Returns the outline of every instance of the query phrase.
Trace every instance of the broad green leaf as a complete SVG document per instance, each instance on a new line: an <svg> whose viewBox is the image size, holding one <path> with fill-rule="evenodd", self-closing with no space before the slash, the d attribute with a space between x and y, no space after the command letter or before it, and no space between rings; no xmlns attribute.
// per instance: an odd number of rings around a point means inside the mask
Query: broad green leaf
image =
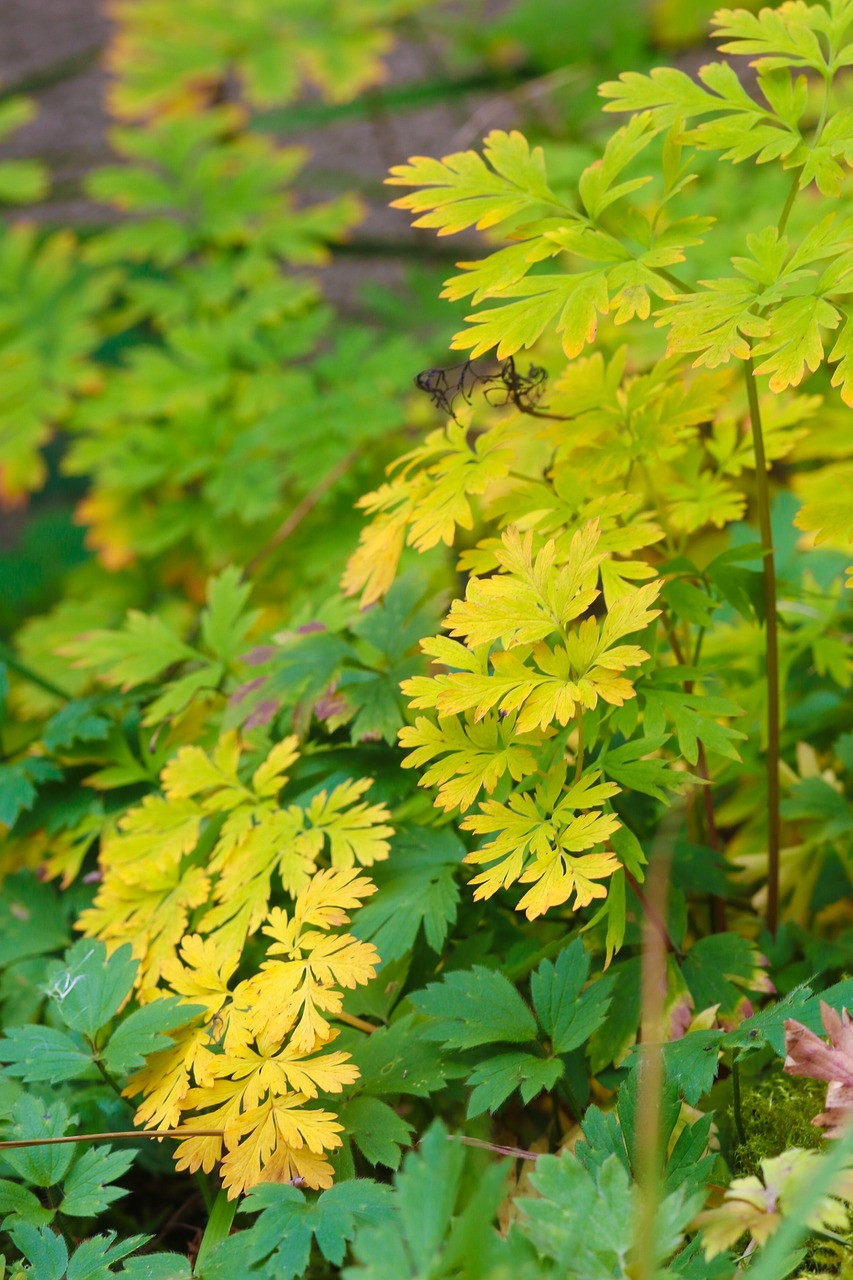
<svg viewBox="0 0 853 1280"><path fill-rule="evenodd" d="M142 1067L146 1058L151 1054L169 1047L171 1040L167 1033L185 1024L204 1011L205 1006L186 1004L176 997L163 997L135 1010L122 1020L105 1046L101 1055L107 1070L118 1076L126 1076Z"/></svg>
<svg viewBox="0 0 853 1280"><path fill-rule="evenodd" d="M677 1085L689 1105L696 1106L701 1098L708 1093L717 1075L719 1052L723 1044L724 1032L716 1030L693 1030L680 1039L662 1046L662 1053L666 1068L667 1078Z"/></svg>
<svg viewBox="0 0 853 1280"><path fill-rule="evenodd" d="M459 893L456 876L465 851L464 846L450 828L411 828L398 833L392 843L392 856L387 865L377 867L374 876L379 892L358 912L353 925L354 936L373 942L385 962L394 961L407 953L414 945L421 925L428 945L437 953L441 950L449 928L455 922Z"/></svg>
<svg viewBox="0 0 853 1280"><path fill-rule="evenodd" d="M506 1245L493 1229L494 1216L505 1193L505 1169L499 1164L491 1164L474 1183L474 1190L466 1195L463 1179L466 1162L465 1147L451 1140L443 1124L436 1120L421 1140L417 1153L409 1153L394 1181L396 1214L377 1226L368 1226L359 1231L352 1247L357 1263L344 1271L345 1280L442 1280L461 1275L488 1275L499 1259L505 1261Z"/></svg>
<svg viewBox="0 0 853 1280"><path fill-rule="evenodd" d="M22 1094L16 1100L11 1110L11 1125L4 1137L10 1140L22 1139L27 1140L65 1136L72 1119L64 1102L56 1098L49 1104L32 1095ZM63 1180L75 1156L77 1149L74 1144L47 1144L28 1148L4 1150L4 1161L26 1182L34 1186L45 1188L54 1186Z"/></svg>
<svg viewBox="0 0 853 1280"><path fill-rule="evenodd" d="M445 1085L447 1063L446 1057L434 1042L427 1040L423 1033L423 1020L410 1013L396 1019L387 1027L380 1027L372 1035L360 1037L352 1058L361 1073L360 1090L372 1095L409 1094L424 1097L441 1089ZM377 979L381 982L383 970Z"/></svg>
<svg viewBox="0 0 853 1280"><path fill-rule="evenodd" d="M46 1226L37 1227L28 1223L18 1222L11 1228L9 1234L15 1246L29 1263L33 1273L40 1280L64 1280L69 1259L68 1250L63 1237Z"/></svg>
<svg viewBox="0 0 853 1280"><path fill-rule="evenodd" d="M754 943L738 934L729 932L716 934L698 939L690 949L681 966L682 974L692 996L694 1008L698 1011L718 1004L721 1019L730 1018L746 1001L745 990L764 992L772 988L766 973L762 968L759 951Z"/></svg>
<svg viewBox="0 0 853 1280"><path fill-rule="evenodd" d="M109 1185L124 1174L133 1163L136 1154L133 1149L113 1150L106 1144L85 1147L63 1182L63 1197L59 1206L60 1213L76 1217L93 1217L100 1214L109 1204L129 1193L127 1189Z"/></svg>
<svg viewBox="0 0 853 1280"><path fill-rule="evenodd" d="M52 964L48 972L49 984L48 993L66 1025L93 1041L98 1032L116 1013L132 989L139 962L132 958L131 944L126 943L108 956L106 947L101 941L85 939L77 942L66 954L62 962Z"/></svg>
<svg viewBox="0 0 853 1280"><path fill-rule="evenodd" d="M399 1168L403 1148L410 1145L413 1126L399 1116L389 1105L377 1098L357 1095L341 1108L341 1119L348 1135L372 1165L380 1164L391 1169Z"/></svg>
<svg viewBox="0 0 853 1280"><path fill-rule="evenodd" d="M12 764L0 764L0 823L8 827L13 827L22 813L31 809L35 803L38 792L38 784L60 778L61 774L58 768L50 761L37 757L29 757Z"/></svg>
<svg viewBox="0 0 853 1280"><path fill-rule="evenodd" d="M534 1008L542 1028L551 1041L556 1054L568 1053L585 1043L603 1021L610 1003L613 983L607 976L595 982L581 995L589 973L589 957L580 939L576 939L560 953L555 963L546 958L531 977L531 991Z"/></svg>
<svg viewBox="0 0 853 1280"><path fill-rule="evenodd" d="M245 1250L259 1274L275 1276L282 1280L294 1280L305 1273L310 1261L312 1238L327 1262L338 1268L345 1259L347 1244L361 1227L380 1225L393 1216L391 1188L367 1179L353 1179L336 1185L313 1199L293 1187L263 1183L249 1192L240 1205L240 1213L261 1213L251 1229L223 1242L214 1253L205 1269L211 1280L224 1279L237 1274L233 1267L236 1249Z"/></svg>
<svg viewBox="0 0 853 1280"><path fill-rule="evenodd" d="M517 1087L521 1091L522 1101L526 1104L543 1091L550 1092L563 1073L563 1062L558 1058L543 1058L521 1051L494 1054L472 1071L467 1082L473 1089L469 1099L467 1114L469 1119L488 1111L495 1112Z"/></svg>
<svg viewBox="0 0 853 1280"><path fill-rule="evenodd" d="M60 950L69 944L69 930L56 889L41 882L29 871L21 871L5 879L0 906L0 965L6 966L16 961Z"/></svg>
<svg viewBox="0 0 853 1280"><path fill-rule="evenodd" d="M30 1189L2 1177L0 1181L0 1217L6 1220L11 1225L19 1220L35 1227L43 1226L54 1217L53 1211L44 1207L36 1195Z"/></svg>
<svg viewBox="0 0 853 1280"><path fill-rule="evenodd" d="M190 1262L185 1256L172 1253L156 1253L128 1259L119 1274L129 1280L191 1280L192 1270Z"/></svg>
<svg viewBox="0 0 853 1280"><path fill-rule="evenodd" d="M91 1072L94 1066L92 1053L74 1039L57 1028L29 1024L9 1028L0 1044L0 1059L9 1075L23 1079L26 1083L43 1082L59 1083Z"/></svg>
<svg viewBox="0 0 853 1280"><path fill-rule="evenodd" d="M442 1042L449 1048L466 1049L497 1042L526 1043L535 1040L537 1031L534 1017L514 986L499 972L476 965L471 971L450 972L441 984L431 984L424 990L413 994L410 999L415 1008L432 1018L433 1024L424 1030L429 1038Z"/></svg>

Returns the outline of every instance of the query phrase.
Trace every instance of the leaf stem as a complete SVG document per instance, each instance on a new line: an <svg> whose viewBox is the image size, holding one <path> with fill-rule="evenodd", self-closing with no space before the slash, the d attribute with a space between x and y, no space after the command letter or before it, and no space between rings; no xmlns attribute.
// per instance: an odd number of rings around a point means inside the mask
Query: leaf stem
<svg viewBox="0 0 853 1280"><path fill-rule="evenodd" d="M96 1141L134 1140L139 1138L146 1139L157 1139L168 1137L178 1140L195 1137L217 1136L221 1137L225 1134L223 1129L167 1129L163 1130L152 1129L148 1130L113 1131L62 1136L59 1137L0 1141L0 1150L11 1149L21 1149L46 1145L57 1145Z"/></svg>
<svg viewBox="0 0 853 1280"><path fill-rule="evenodd" d="M28 682L40 688L53 696L65 701L70 701L71 695L63 690L19 660L12 650L0 640L0 661Z"/></svg>
<svg viewBox="0 0 853 1280"><path fill-rule="evenodd" d="M578 738L574 779L575 784L579 781L583 772L585 745L584 716L582 707L579 706L576 719Z"/></svg>
<svg viewBox="0 0 853 1280"><path fill-rule="evenodd" d="M797 169L794 174L793 181L783 210L777 225L778 234L781 236L784 232L789 217L799 190L799 183L800 169Z"/></svg>
<svg viewBox="0 0 853 1280"><path fill-rule="evenodd" d="M378 1025L369 1022L361 1018L343 1011L340 1011L333 1015L335 1019L364 1032L371 1034L380 1029Z"/></svg>
<svg viewBox="0 0 853 1280"><path fill-rule="evenodd" d="M780 825L779 765L780 759L779 657L778 652L777 590L767 467L753 359L745 360L744 366L755 457L757 504L761 542L763 550L763 578L765 609L767 720L767 741L766 756L768 823L768 883L767 928L774 937L778 927Z"/></svg>
<svg viewBox="0 0 853 1280"><path fill-rule="evenodd" d="M736 1132L741 1145L746 1144L746 1133L743 1120L738 1055L739 1051L734 1048L732 1056L731 1076L733 1113Z"/></svg>

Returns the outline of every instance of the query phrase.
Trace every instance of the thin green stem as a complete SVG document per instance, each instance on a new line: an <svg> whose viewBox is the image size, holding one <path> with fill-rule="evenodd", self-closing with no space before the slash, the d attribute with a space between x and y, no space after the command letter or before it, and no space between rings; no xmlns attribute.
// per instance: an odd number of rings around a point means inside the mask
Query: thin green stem
<svg viewBox="0 0 853 1280"><path fill-rule="evenodd" d="M738 1055L739 1050L735 1049L732 1056L732 1064L731 1071L733 1112L735 1127L740 1144L746 1144L746 1133L743 1120Z"/></svg>
<svg viewBox="0 0 853 1280"><path fill-rule="evenodd" d="M784 233L788 220L800 188L800 177L803 167L798 167L794 172L791 187L777 225L777 231L780 236ZM832 79L832 74L827 71L824 76L824 93L820 116L811 143L811 150L819 144L827 119Z"/></svg>
<svg viewBox="0 0 853 1280"><path fill-rule="evenodd" d="M22 662L7 645L0 641L0 661L30 683L40 688L63 701L68 701L71 695L57 686Z"/></svg>
<svg viewBox="0 0 853 1280"><path fill-rule="evenodd" d="M757 502L761 543L763 550L763 577L765 612L766 655L767 729L766 759L768 822L768 883L767 928L775 936L778 924L780 825L780 803L779 780L780 745L779 668L776 571L770 509L768 473L753 361L751 357L744 364L755 458Z"/></svg>
<svg viewBox="0 0 853 1280"><path fill-rule="evenodd" d="M228 1199L226 1191L222 1189L218 1193L209 1217L198 1253L195 1268L196 1274L201 1273L203 1266L209 1255L230 1233L237 1207L238 1201Z"/></svg>
<svg viewBox="0 0 853 1280"><path fill-rule="evenodd" d="M800 171L798 168L794 174L792 184L783 210L777 225L778 234L781 236L784 232L789 217L799 190L799 181Z"/></svg>
<svg viewBox="0 0 853 1280"><path fill-rule="evenodd" d="M106 1068L98 1055L98 1051L94 1044L89 1043L93 1051L93 1060L96 1067L103 1079L121 1101L126 1102L127 1100L124 1096L121 1085L119 1083Z"/></svg>

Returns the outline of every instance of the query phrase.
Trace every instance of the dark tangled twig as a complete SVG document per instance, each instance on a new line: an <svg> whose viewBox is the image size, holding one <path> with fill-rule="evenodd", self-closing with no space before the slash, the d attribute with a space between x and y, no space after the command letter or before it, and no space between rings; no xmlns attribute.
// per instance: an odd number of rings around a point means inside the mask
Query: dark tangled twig
<svg viewBox="0 0 853 1280"><path fill-rule="evenodd" d="M548 375L543 367L530 364L526 375L517 368L512 356L500 363L498 370L480 371L471 359L460 365L447 368L430 368L418 374L415 379L415 385L429 396L434 406L456 420L455 408L460 400L471 405L475 391L482 390L487 403L497 408L512 404L520 413L556 420L566 420L565 416L548 413L536 407L544 391Z"/></svg>

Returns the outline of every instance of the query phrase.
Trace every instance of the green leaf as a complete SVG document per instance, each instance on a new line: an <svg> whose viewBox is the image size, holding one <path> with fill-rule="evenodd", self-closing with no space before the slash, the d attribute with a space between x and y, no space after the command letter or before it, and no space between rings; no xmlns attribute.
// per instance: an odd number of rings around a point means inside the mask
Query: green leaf
<svg viewBox="0 0 853 1280"><path fill-rule="evenodd" d="M11 1128L6 1136L10 1140L44 1139L64 1136L72 1121L67 1106L59 1099L55 1099L49 1104L32 1095L22 1094L16 1100L11 1110ZM5 1149L3 1159L23 1180L32 1185L45 1188L54 1186L63 1180L76 1154L75 1144L47 1144L29 1148Z"/></svg>
<svg viewBox="0 0 853 1280"><path fill-rule="evenodd" d="M499 972L476 965L471 971L450 972L442 984L431 984L423 991L414 993L410 999L415 1008L433 1018L433 1024L424 1031L428 1037L442 1042L449 1048L466 1049L497 1042L524 1043L535 1040L537 1031L535 1019L514 986Z"/></svg>
<svg viewBox="0 0 853 1280"><path fill-rule="evenodd" d="M423 1021L410 1013L396 1019L389 1027L380 1027L372 1035L360 1037L353 1054L353 1061L361 1073L360 1089L370 1095L407 1094L424 1097L443 1088L446 1078L445 1061L438 1048L423 1035Z"/></svg>
<svg viewBox="0 0 853 1280"><path fill-rule="evenodd" d="M128 942L108 956L106 946L100 941L85 939L77 942L66 954L62 962L56 962L48 969L49 995L66 1025L93 1041L98 1032L114 1015L131 992L138 966Z"/></svg>
<svg viewBox="0 0 853 1280"><path fill-rule="evenodd" d="M32 1226L39 1227L49 1222L54 1215L52 1210L44 1208L38 1198L33 1192L17 1183L0 1178L0 1217L7 1220L4 1229L8 1230L12 1223L19 1220Z"/></svg>
<svg viewBox="0 0 853 1280"><path fill-rule="evenodd" d="M746 734L721 723L716 717L732 717L742 715L742 709L729 700L697 691L670 692L658 687L648 687L645 694L646 708L646 729L652 736L664 725L667 718L674 724L681 754L692 766L698 762L698 746L700 742L710 751L732 760L740 761L740 757L733 743L746 740ZM682 669L674 678L688 678ZM655 679L659 678L662 673L656 672Z"/></svg>
<svg viewBox="0 0 853 1280"><path fill-rule="evenodd" d="M151 1254L131 1259L127 1261L119 1274L127 1280L191 1280L192 1270L189 1260L184 1256L172 1253ZM231 1275L237 1274L232 1271Z"/></svg>
<svg viewBox="0 0 853 1280"><path fill-rule="evenodd" d="M62 775L58 768L48 760L36 757L28 757L14 764L0 764L0 823L8 827L13 827L22 812L30 810L36 801L38 783L60 779Z"/></svg>
<svg viewBox="0 0 853 1280"><path fill-rule="evenodd" d="M399 1168L402 1154L401 1147L409 1147L413 1127L386 1104L377 1098L364 1096L351 1099L341 1110L341 1122L349 1136L372 1165L380 1164L392 1169Z"/></svg>
<svg viewBox="0 0 853 1280"><path fill-rule="evenodd" d="M703 1010L715 1005L720 1005L720 1017L724 1019L734 1014L746 999L743 989L766 992L770 984L766 974L762 968L758 948L753 942L736 933L721 933L698 939L691 948L681 965L682 974L690 991L695 1010Z"/></svg>
<svg viewBox="0 0 853 1280"><path fill-rule="evenodd" d="M72 1257L67 1270L67 1280L107 1280L114 1275L113 1265L120 1260L141 1247L150 1240L150 1236L141 1235L131 1236L117 1242L115 1232L110 1232L85 1240L77 1249ZM137 1272L138 1276L145 1272Z"/></svg>
<svg viewBox="0 0 853 1280"><path fill-rule="evenodd" d="M204 1011L204 1006L187 1004L176 997L162 997L136 1010L122 1020L102 1051L102 1059L108 1071L118 1076L126 1076L142 1067L150 1054L169 1047L172 1041L167 1033L185 1025Z"/></svg>
<svg viewBox="0 0 853 1280"><path fill-rule="evenodd" d="M603 1021L610 1003L613 983L606 977L594 982L587 991L581 994L589 974L589 957L580 939L576 939L560 953L555 963L546 958L531 977L531 993L536 1014L543 1029L552 1042L554 1052L558 1054L568 1053L585 1043Z"/></svg>
<svg viewBox="0 0 853 1280"><path fill-rule="evenodd" d="M207 586L207 607L201 617L201 632L204 643L217 659L226 664L232 661L244 649L251 631L260 616L259 611L245 612L245 607L252 590L250 583L241 583L241 569L234 565L226 567L219 575L210 579Z"/></svg>
<svg viewBox="0 0 853 1280"><path fill-rule="evenodd" d="M91 669L101 669L112 685L128 688L155 681L173 666L182 662L199 659L200 654L180 640L173 630L160 617L147 615L135 610L130 610L121 629L113 631L104 630L88 632L68 647L68 652L79 664Z"/></svg>
<svg viewBox="0 0 853 1280"><path fill-rule="evenodd" d="M376 866L374 877L378 885L378 893L357 913L352 929L356 936L373 942L385 962L396 960L413 948L421 924L428 944L436 953L441 951L450 926L455 922L459 895L455 876L466 850L451 828L413 828L400 832L392 842L392 856L386 866Z"/></svg>
<svg viewBox="0 0 853 1280"><path fill-rule="evenodd" d="M49 1026L25 1025L9 1028L0 1043L0 1058L8 1074L30 1083L45 1081L56 1083L77 1078L91 1071L94 1065L92 1054L61 1030Z"/></svg>
<svg viewBox="0 0 853 1280"><path fill-rule="evenodd" d="M551 1259L559 1266L560 1274L573 1280L599 1280L604 1276L626 1275L625 1265L632 1238L634 1202L630 1180L617 1156L610 1155L594 1173L584 1168L568 1151L559 1156L542 1156L529 1180L540 1197L536 1199L520 1198L516 1203L523 1216L523 1230L543 1256Z"/></svg>
<svg viewBox="0 0 853 1280"><path fill-rule="evenodd" d="M718 1068L718 1056L723 1043L724 1032L716 1030L693 1030L681 1039L662 1046L662 1052L668 1078L678 1086L688 1104L694 1107L704 1095L708 1093L716 1077Z"/></svg>
<svg viewBox="0 0 853 1280"><path fill-rule="evenodd" d="M261 1213L251 1229L223 1242L211 1256L203 1274L211 1280L227 1280L243 1272L235 1268L240 1253L253 1263L252 1271L281 1280L294 1280L305 1273L309 1265L313 1239L326 1261L339 1268L345 1257L347 1244L361 1227L381 1225L393 1216L391 1188L367 1179L352 1179L338 1184L314 1198L288 1185L262 1184L252 1189L240 1204L239 1213Z"/></svg>
<svg viewBox="0 0 853 1280"><path fill-rule="evenodd" d="M548 185L541 148L530 149L524 137L518 132L506 133L495 130L485 138L484 153L491 168L473 151L451 154L440 161L422 157L413 157L408 164L393 167L386 182L390 185L415 187L419 189L393 202L393 207L405 209L419 215L412 225L437 228L440 235L454 234L473 226L483 230L542 204L557 204L556 200Z"/></svg>
<svg viewBox="0 0 853 1280"><path fill-rule="evenodd" d="M10 1229L9 1234L15 1246L30 1265L33 1275L40 1280L61 1280L65 1277L69 1259L68 1251L63 1238L47 1226L36 1227L28 1223L19 1222Z"/></svg>
<svg viewBox="0 0 853 1280"><path fill-rule="evenodd" d="M2 898L0 898L0 967L23 959L59 950L69 943L69 930L56 888L41 882L29 871L22 871L10 876L4 881Z"/></svg>
<svg viewBox="0 0 853 1280"><path fill-rule="evenodd" d="M563 1062L558 1058L543 1058L521 1051L490 1055L486 1061L476 1067L468 1079L468 1084L474 1087L469 1099L467 1114L469 1119L481 1114L485 1111L495 1112L517 1087L525 1104L542 1091L550 1092L563 1073Z"/></svg>
<svg viewBox="0 0 853 1280"><path fill-rule="evenodd" d="M136 1154L133 1149L112 1151L108 1145L88 1146L74 1164L63 1182L63 1198L58 1208L64 1214L77 1217L93 1217L103 1211L110 1203L128 1194L127 1189L108 1185L125 1173L133 1163Z"/></svg>
<svg viewBox="0 0 853 1280"><path fill-rule="evenodd" d="M645 758L657 751L669 740L670 735L663 734L658 736L633 739L621 746L606 751L597 762L605 775L617 782L624 788L640 792L662 801L667 801L672 792L681 790L685 785L685 775L673 769L666 760Z"/></svg>
<svg viewBox="0 0 853 1280"><path fill-rule="evenodd" d="M853 1007L853 979L845 979L820 993L814 995L810 986L803 984L793 989L782 999L771 1004L752 1017L741 1022L737 1028L725 1036L725 1048L738 1048L743 1053L769 1045L781 1057L785 1057L785 1021L790 1018L797 1020L819 1035L823 1034L820 1006L822 1000L837 1010Z"/></svg>
<svg viewBox="0 0 853 1280"><path fill-rule="evenodd" d="M102 696L95 696L73 700L68 703L48 721L42 736L42 741L46 749L52 752L79 742L103 741L108 737L112 724L109 718L102 714L101 710L109 701Z"/></svg>
<svg viewBox="0 0 853 1280"><path fill-rule="evenodd" d="M394 1181L397 1213L377 1226L362 1227L352 1246L357 1263L343 1273L345 1280L442 1280L457 1276L488 1276L499 1260L506 1261L506 1244L493 1229L494 1216L505 1193L505 1173L503 1165L491 1163L473 1184L473 1194L463 1180L466 1163L465 1147L451 1140L442 1122L436 1120L421 1140L417 1153L409 1153Z"/></svg>

